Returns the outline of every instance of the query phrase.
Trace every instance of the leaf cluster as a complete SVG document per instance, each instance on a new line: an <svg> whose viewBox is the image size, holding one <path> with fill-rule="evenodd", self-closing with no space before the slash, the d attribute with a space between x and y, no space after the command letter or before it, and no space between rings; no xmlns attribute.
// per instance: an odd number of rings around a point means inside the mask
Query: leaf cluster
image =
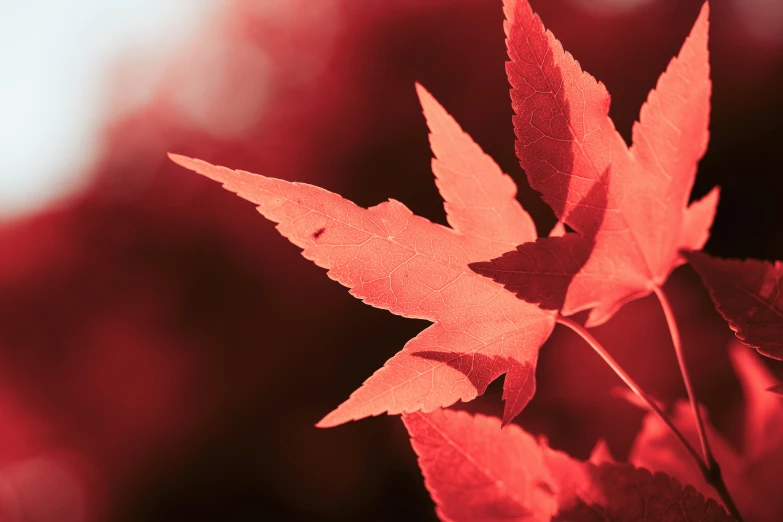
<svg viewBox="0 0 783 522"><path fill-rule="evenodd" d="M769 357L783 359L783 263L715 259L702 252L720 199L717 187L701 200L689 203L698 163L707 149L711 89L708 54L708 7L706 3L681 49L651 91L634 126L631 147L622 140L608 114L610 98L605 86L587 73L543 25L526 0L504 0L505 29L517 156L530 184L550 206L560 222L548 237L537 237L534 221L516 200L516 183L481 149L423 86L416 86L430 134L435 180L443 200L449 228L429 222L393 199L365 209L325 189L211 165L203 161L171 154L173 161L210 178L249 201L312 261L364 302L402 316L432 322L317 425L327 427L380 414L401 414L442 521L488 520L729 520L739 515L718 471L683 363L681 368L696 416L690 420L681 404L670 421L629 379L625 382L653 408L627 465L596 452L591 462L580 462L554 450L511 423L535 394L535 370L539 351L558 323L569 326L590 342L585 329L603 324L628 302L655 292L667 312L676 352L681 355L678 333L661 288L673 270L687 261L700 273L716 304L741 341ZM474 400L499 376L505 375L503 421L444 410L456 402ZM751 477L743 466L759 456L750 451L730 455L718 443L715 453L719 461L730 461L725 483L742 495L736 502L756 520L772 520L777 510L755 511L736 480ZM743 381L769 423L778 398L771 394L759 399L753 379ZM683 462L700 436L704 455L697 468L670 464ZM738 372L763 373L745 351ZM677 459L656 459L655 446L677 453ZM584 328L566 317L589 310ZM754 435L770 443L777 441L769 430ZM774 381L765 387L780 390Z"/></svg>

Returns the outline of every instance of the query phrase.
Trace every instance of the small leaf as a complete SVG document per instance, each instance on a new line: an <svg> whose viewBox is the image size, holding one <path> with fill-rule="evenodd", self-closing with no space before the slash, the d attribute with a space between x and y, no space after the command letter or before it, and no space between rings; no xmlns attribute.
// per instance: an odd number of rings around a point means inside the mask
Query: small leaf
<svg viewBox="0 0 783 522"><path fill-rule="evenodd" d="M510 425L502 429L499 419L448 410L438 410L428 414L415 413L402 416L411 437L411 443L418 457L427 488L435 501L439 517L444 521L467 522L478 520L490 522L515 520L548 521L556 508L555 494L550 485L551 479L540 448L535 439L515 425Z"/></svg>
<svg viewBox="0 0 783 522"><path fill-rule="evenodd" d="M691 486L683 486L675 479L663 473L651 473L645 469L636 468L629 464L603 464L597 467L590 466L590 484L581 491L575 505L564 510L551 520L555 522L686 522L694 521L707 522L726 522L734 520L718 503L711 499L708 500Z"/></svg>
<svg viewBox="0 0 783 522"><path fill-rule="evenodd" d="M481 521L492 522L522 521L619 522L689 521L720 522L733 520L714 500L707 500L691 486L682 487L676 480L662 473L654 474L627 464L607 462L608 456L595 457L605 462L598 465L578 461L561 452L549 448L515 425L502 428L498 419L448 410L403 415L403 420L411 436L411 443L418 457L427 488L436 504L437 515L445 522Z"/></svg>
<svg viewBox="0 0 783 522"><path fill-rule="evenodd" d="M705 428L715 459L720 463L722 476L729 492L745 520L759 522L779 522L783 513L783 498L780 494L780 470L783 466L783 412L780 398L766 391L776 380L765 367L760 356L736 340L730 350L731 360L742 385L745 400L744 425L740 427L743 433L742 446L737 449L731 444L707 421ZM644 419L642 428L631 448L629 459L634 465L669 474L682 482L692 484L699 492L720 502L718 494L703 478L681 443L655 414L648 413ZM675 403L670 417L677 428L694 447L698 447L698 436L690 404L683 400Z"/></svg>
<svg viewBox="0 0 783 522"><path fill-rule="evenodd" d="M693 252L683 252L691 266L699 273L711 296L716 307L740 340L749 346L756 348L762 354L775 359L783 359L783 262L777 261L773 263L751 259L743 260L714 258L702 253Z"/></svg>

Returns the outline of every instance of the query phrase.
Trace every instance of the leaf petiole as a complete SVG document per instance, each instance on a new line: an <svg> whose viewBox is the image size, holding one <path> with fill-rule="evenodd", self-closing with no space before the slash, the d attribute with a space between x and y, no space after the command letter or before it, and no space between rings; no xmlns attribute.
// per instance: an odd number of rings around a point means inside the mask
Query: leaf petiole
<svg viewBox="0 0 783 522"><path fill-rule="evenodd" d="M704 462L697 451L676 427L667 415L658 405L633 379L608 352L582 325L568 318L558 315L556 322L569 328L585 340L593 349L620 378L664 423L681 442L697 463L704 473L708 470Z"/></svg>
<svg viewBox="0 0 783 522"><path fill-rule="evenodd" d="M691 380L685 362L679 330L669 301L662 289L654 285L653 290L660 304L666 319L679 367L693 413L700 443L704 457L704 462L700 461L700 469L705 479L718 493L729 511L740 521L742 520L723 480L719 465L713 454L707 438L702 414L695 397Z"/></svg>
<svg viewBox="0 0 783 522"><path fill-rule="evenodd" d="M703 417L698 406L689 373L687 369L682 348L680 335L670 303L660 287L654 285L653 290L660 304L666 319L674 349L689 401L693 412L703 456L707 466L710 470L714 468L716 463L706 436L706 431L704 425Z"/></svg>
<svg viewBox="0 0 783 522"><path fill-rule="evenodd" d="M705 479L716 491L731 514L736 518L737 522L743 521L726 487L721 475L720 468L713 456L709 466L662 409L658 405L625 371L600 343L582 325L568 318L558 315L556 322L571 329L590 345L594 350L621 379L648 407L652 412L656 414L682 444L695 461L701 473Z"/></svg>

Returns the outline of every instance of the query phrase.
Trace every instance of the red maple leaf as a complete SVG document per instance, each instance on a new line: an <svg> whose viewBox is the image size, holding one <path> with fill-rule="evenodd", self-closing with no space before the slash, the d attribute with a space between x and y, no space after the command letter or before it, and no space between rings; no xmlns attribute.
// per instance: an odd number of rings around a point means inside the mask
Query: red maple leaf
<svg viewBox="0 0 783 522"><path fill-rule="evenodd" d="M548 520L557 511L557 492L553 487L554 480L546 464L544 455L537 441L515 424L501 429L499 419L449 410L437 410L429 414L416 413L404 415L403 420L411 437L411 443L417 455L427 488L436 504L438 516L444 521L465 522L477 520L496 521L519 520Z"/></svg>
<svg viewBox="0 0 783 522"><path fill-rule="evenodd" d="M311 185L290 182L211 165L202 161L171 155L175 162L224 184L227 189L258 205L259 212L276 223L279 232L302 249L304 257L327 269L329 277L350 288L353 295L372 305L406 317L426 319L434 323L413 339L343 403L321 421L318 426L331 426L372 415L432 410L461 400L468 401L483 393L489 383L504 373L505 422L509 422L527 403L535 392L534 372L539 348L554 328L555 314L515 298L499 285L471 271L469 263L491 258L536 237L533 221L515 199L516 186L423 88L417 88L431 132L430 140L435 157L433 168L451 229L415 215L400 202L391 200L366 210L333 193Z"/></svg>
<svg viewBox="0 0 783 522"><path fill-rule="evenodd" d="M773 263L751 259L744 260L715 258L699 252L683 252L690 264L700 275L721 315L726 319L738 338L746 344L757 349L761 354L777 359L783 359L783 262L777 260Z"/></svg>
<svg viewBox="0 0 783 522"><path fill-rule="evenodd" d="M677 481L662 473L654 474L627 464L604 462L599 465L577 461L563 453L552 450L514 424L501 430L499 419L448 410L439 410L431 413L416 413L403 416L428 489L435 503L438 515L443 522L494 521L569 521L573 522L678 521L698 520L715 522L733 520L714 500L707 500L691 486L682 487Z"/></svg>
<svg viewBox="0 0 783 522"><path fill-rule="evenodd" d="M780 470L783 466L783 417L781 411L783 399L766 391L777 382L754 353L737 343L730 350L733 364L742 384L745 400L745 421L742 446L736 450L712 425L707 425L707 435L716 458L720 464L725 483L745 520L757 522L778 522L783 514L783 498L780 494ZM642 429L631 448L629 460L635 465L670 474L685 483L693 484L703 494L720 501L720 497L705 480L680 443L654 414L650 413L645 418ZM673 408L672 421L692 444L697 444L698 437L690 406L686 401L678 401Z"/></svg>
<svg viewBox="0 0 783 522"><path fill-rule="evenodd" d="M477 263L473 268L507 286L522 299L548 306L561 304L564 316L592 308L587 326L594 326L606 322L623 303L646 295L665 282L670 272L682 262L679 249L700 249L706 241L719 197L717 188L700 201L687 206L698 163L707 146L711 87L707 50L708 8L706 4L677 57L673 59L642 107L639 121L633 126L633 146L627 147L608 115L610 98L605 86L586 73L532 12L527 0L505 0L508 70L511 89L517 154L532 187L540 192L559 218L577 232L558 239L540 239L488 263ZM545 264L538 260L547 255L553 260Z"/></svg>
<svg viewBox="0 0 783 522"><path fill-rule="evenodd" d="M643 468L637 468L628 464L604 464L598 467L587 466L589 476L587 484L576 491L576 499L572 507L564 509L551 520L561 522L688 522L697 520L701 522L726 522L736 520L722 509L718 503L711 499L707 499L690 485L682 486L675 478L660 472L654 474Z"/></svg>

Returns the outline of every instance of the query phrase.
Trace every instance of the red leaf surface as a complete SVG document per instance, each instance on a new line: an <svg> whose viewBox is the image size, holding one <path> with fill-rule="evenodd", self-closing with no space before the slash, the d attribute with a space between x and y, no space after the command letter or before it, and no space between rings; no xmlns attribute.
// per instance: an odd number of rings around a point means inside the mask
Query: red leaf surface
<svg viewBox="0 0 783 522"><path fill-rule="evenodd" d="M430 132L429 141L433 152L432 169L436 177L436 184L443 198L449 224L456 231L467 236L485 239L493 243L492 249L502 252L523 243L535 240L537 236L534 221L515 199L517 188L512 179L501 171L500 167L468 136L425 88L417 83L416 88Z"/></svg>
<svg viewBox="0 0 783 522"><path fill-rule="evenodd" d="M402 416L411 437L411 443L418 457L427 488L436 504L438 516L444 521L465 522L478 520L495 521L522 520L550 520L557 508L556 492L551 485L553 481L540 446L532 436L513 424L501 429L500 419L448 410L438 410L428 414L416 413Z"/></svg>
<svg viewBox="0 0 783 522"><path fill-rule="evenodd" d="M691 265L700 275L721 315L726 319L738 338L746 344L757 349L761 354L777 359L783 359L783 262L777 260L773 263L751 259L743 260L714 258L699 252L683 252Z"/></svg>
<svg viewBox="0 0 783 522"><path fill-rule="evenodd" d="M536 389L534 371L539 348L554 328L554 314L517 299L500 286L468 269L469 263L497 256L515 245L536 239L532 220L515 199L516 186L423 88L417 87L431 133L436 183L443 197L451 229L418 217L398 201L391 200L366 210L332 193L311 185L290 182L211 165L203 161L172 155L173 161L224 184L227 189L258 205L259 212L277 224L277 230L300 248L307 259L328 270L329 277L350 288L353 295L372 305L406 317L425 319L435 322L412 340L342 404L319 423L322 428L373 415L432 410L461 400L468 401L483 393L489 383L504 373L505 422L509 422L528 402Z"/></svg>
<svg viewBox="0 0 783 522"><path fill-rule="evenodd" d="M675 479L660 473L654 474L627 464L604 462L599 465L577 461L540 443L518 426L512 424L502 429L498 419L447 410L440 410L430 413L415 413L402 416L411 437L411 443L418 456L426 486L435 502L438 515L443 521L456 522L481 520L486 521L665 521L726 521L731 519L715 501L706 499L690 486L682 487Z"/></svg>
<svg viewBox="0 0 783 522"><path fill-rule="evenodd" d="M615 460L608 445L604 439L599 439L594 447L588 460L591 464L598 465L605 463L613 463Z"/></svg>
<svg viewBox="0 0 783 522"><path fill-rule="evenodd" d="M637 468L629 464L605 464L598 467L589 466L589 484L580 491L575 505L562 511L551 520L559 522L686 522L694 521L707 522L721 522L735 520L717 503L711 499L707 499L691 486L682 486L674 477L661 473L652 474L645 469Z"/></svg>
<svg viewBox="0 0 783 522"><path fill-rule="evenodd" d="M523 300L539 302L540 286L551 286L550 295L562 294L564 315L592 308L587 326L594 326L607 321L624 302L649 294L654 286L662 286L672 269L682 263L679 249L700 249L706 241L718 200L717 189L692 205L687 206L698 163L707 146L711 86L707 51L708 9L706 4L677 57L673 59L642 107L639 121L633 126L633 146L627 147L608 115L610 98L605 86L586 73L534 14L526 0L505 0L508 70L511 89L517 154L533 188L539 191L558 217L582 236L565 245L546 238L505 255L494 268L489 264L477 264L477 270L513 288L520 280L541 279L540 284L514 289ZM550 252L564 259L545 270L529 260ZM590 255L585 259L572 255L573 248ZM570 282L565 293L563 281Z"/></svg>
<svg viewBox="0 0 783 522"><path fill-rule="evenodd" d="M478 262L470 265L473 270L496 281L525 301L538 304L545 309L557 310L562 309L566 296L581 288L588 293L597 282L593 281L584 286L584 278L575 278L587 261L591 254L593 243L574 233L568 233L561 236L551 236L517 246L515 250L506 253L488 262Z"/></svg>
<svg viewBox="0 0 783 522"><path fill-rule="evenodd" d="M780 470L783 464L783 399L766 390L777 382L754 353L738 343L731 350L732 362L740 378L745 398L745 421L742 446L736 450L711 424L706 426L711 447L720 466L725 483L744 519L749 522L770 522L783 520L783 499L780 494ZM630 452L629 459L634 465L668 473L682 482L691 484L705 495L719 501L719 496L706 482L680 443L654 414L648 414ZM685 401L678 401L673 408L672 421L694 446L698 447L698 436L690 405Z"/></svg>

